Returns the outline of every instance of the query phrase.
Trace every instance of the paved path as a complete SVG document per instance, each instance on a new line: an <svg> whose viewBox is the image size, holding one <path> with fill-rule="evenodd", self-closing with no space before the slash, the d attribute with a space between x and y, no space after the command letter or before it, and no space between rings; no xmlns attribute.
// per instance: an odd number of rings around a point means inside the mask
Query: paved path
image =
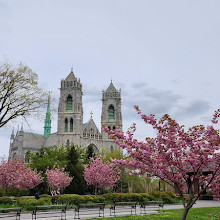
<svg viewBox="0 0 220 220"><path fill-rule="evenodd" d="M200 200L195 203L197 204L194 204L193 208L212 207L220 207L220 203L219 201L205 200ZM165 210L176 209L182 209L183 207L183 205L181 204L172 205L166 204L164 207ZM30 212L28 213L22 213L21 216L21 220L31 220L32 218L32 216ZM74 220L74 211L72 210L67 210L67 220ZM81 219L96 217L89 213L86 213L89 215L83 216L82 215ZM110 212L108 208L106 208L105 211L105 217L110 217ZM54 220L59 218L55 218L51 217L50 219L49 215L47 218L40 218L43 220ZM147 214L152 214L157 213L157 211L148 211ZM137 206L137 214L141 213L140 212L140 208L141 207ZM123 216L123 213L122 214Z"/></svg>

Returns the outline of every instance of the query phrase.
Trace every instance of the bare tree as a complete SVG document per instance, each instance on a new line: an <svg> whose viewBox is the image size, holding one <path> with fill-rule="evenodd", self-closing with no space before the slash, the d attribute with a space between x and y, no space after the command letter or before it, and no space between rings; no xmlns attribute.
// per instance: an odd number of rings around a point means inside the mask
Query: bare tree
<svg viewBox="0 0 220 220"><path fill-rule="evenodd" d="M46 93L41 90L38 86L38 77L36 73L29 67L20 63L16 66L9 63L5 63L0 66L0 127L2 127L12 120L21 116L25 117L33 114L34 113L38 112L41 107L45 106L47 99Z"/></svg>

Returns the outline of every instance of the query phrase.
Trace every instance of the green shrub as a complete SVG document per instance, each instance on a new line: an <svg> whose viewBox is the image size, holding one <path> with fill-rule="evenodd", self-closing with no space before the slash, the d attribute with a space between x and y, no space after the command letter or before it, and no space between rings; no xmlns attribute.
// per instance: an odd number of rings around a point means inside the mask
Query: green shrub
<svg viewBox="0 0 220 220"><path fill-rule="evenodd" d="M26 207L26 210L29 211L34 211L35 210L35 206L34 205L30 205Z"/></svg>
<svg viewBox="0 0 220 220"><path fill-rule="evenodd" d="M38 199L26 198L17 198L17 202L18 206L24 207L35 206L43 205L47 204L51 204L51 200L52 199L48 198L44 197L46 198L41 198L37 200Z"/></svg>
<svg viewBox="0 0 220 220"><path fill-rule="evenodd" d="M81 203L104 203L109 202L107 203L122 202L131 202L135 201L141 203L147 201L159 201L164 200L166 204L167 203L173 203L177 201L178 201L178 199L174 193L170 192L161 192L155 191L150 194L146 193L109 193L101 195L84 195L70 194L51 196L53 197L46 195L41 195L40 199L48 199L48 201L52 201L53 204L67 204L68 206L77 205ZM29 202L28 205L32 205Z"/></svg>
<svg viewBox="0 0 220 220"><path fill-rule="evenodd" d="M143 194L135 193L106 193L108 194L104 194L103 197L104 197L106 201L119 202L131 202L133 201L142 202L144 199L142 195Z"/></svg>
<svg viewBox="0 0 220 220"><path fill-rule="evenodd" d="M39 196L42 198L47 198L51 199L52 196L47 194L43 194Z"/></svg>
<svg viewBox="0 0 220 220"><path fill-rule="evenodd" d="M155 198L151 195L147 193L140 193L143 197L145 201L153 201L154 199Z"/></svg>
<svg viewBox="0 0 220 220"><path fill-rule="evenodd" d="M7 193L7 196L28 196L30 191L28 190L19 190L14 188L10 188Z"/></svg>
<svg viewBox="0 0 220 220"><path fill-rule="evenodd" d="M52 197L52 203L61 204L66 204L71 205L69 204L74 205L72 204L78 205L80 203L86 203L86 198L83 198L85 197L80 195L74 194L68 194L64 195L57 195Z"/></svg>
<svg viewBox="0 0 220 220"><path fill-rule="evenodd" d="M0 189L0 196L1 198L4 194L4 190L1 188Z"/></svg>
<svg viewBox="0 0 220 220"><path fill-rule="evenodd" d="M0 197L0 204L14 204L14 203L13 199L9 197L3 196L4 197Z"/></svg>
<svg viewBox="0 0 220 220"><path fill-rule="evenodd" d="M150 193L150 196L152 196L152 199L150 199L156 201L160 201L162 200L166 203L168 204L175 203L179 201L178 197L172 192L168 191L152 191L154 192Z"/></svg>

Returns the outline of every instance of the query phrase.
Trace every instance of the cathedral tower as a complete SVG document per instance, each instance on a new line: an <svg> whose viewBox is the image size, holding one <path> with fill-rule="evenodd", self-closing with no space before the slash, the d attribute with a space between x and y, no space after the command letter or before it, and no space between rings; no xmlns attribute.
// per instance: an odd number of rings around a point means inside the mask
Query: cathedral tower
<svg viewBox="0 0 220 220"><path fill-rule="evenodd" d="M58 109L58 129L57 133L58 137L58 144L60 145L65 144L69 145L70 144L76 144L80 145L80 137L82 130L83 117L82 98L82 85L80 82L75 76L72 69L69 75L65 79L61 81L60 94L59 104Z"/></svg>
<svg viewBox="0 0 220 220"><path fill-rule="evenodd" d="M122 123L121 104L121 90L118 91L113 84L111 80L111 82L109 86L106 91L103 91L102 96L102 107L101 124L102 126L106 126L111 130L113 130L117 128L117 127L121 127L122 130ZM112 145L112 141L113 140L109 139L109 135L106 132L102 131L102 137L103 141L107 141L110 146L110 150L113 146Z"/></svg>

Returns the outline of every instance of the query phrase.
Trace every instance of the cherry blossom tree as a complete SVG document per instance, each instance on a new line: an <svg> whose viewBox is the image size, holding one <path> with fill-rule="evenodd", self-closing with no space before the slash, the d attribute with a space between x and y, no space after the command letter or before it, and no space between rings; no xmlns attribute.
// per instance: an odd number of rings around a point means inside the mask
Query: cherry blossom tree
<svg viewBox="0 0 220 220"><path fill-rule="evenodd" d="M0 169L0 188L4 189L6 193L8 189L12 187L21 190L31 189L34 188L38 185L43 181L40 175L36 170L32 170L24 164L23 160L9 160L7 161L4 159L1 160Z"/></svg>
<svg viewBox="0 0 220 220"><path fill-rule="evenodd" d="M121 172L118 166L117 166L113 163L106 161L108 162L103 163L102 161L102 157L100 155L97 159L91 158L90 157L90 162L88 165L84 165L84 178L89 186L90 185L91 185L95 187L95 194L97 193L97 189L101 189L109 187L113 187L115 184L120 178L120 174Z"/></svg>
<svg viewBox="0 0 220 220"><path fill-rule="evenodd" d="M119 146L126 149L130 157L124 160L114 160L114 162L120 165L129 167L135 170L140 174L146 174L149 176L155 176L165 181L172 186L179 195L183 202L184 210L182 220L186 219L187 214L189 210L200 196L209 189L212 189L212 193L217 197L220 197L220 140L219 131L215 129L212 125L206 127L202 125L191 127L186 132L184 126L180 126L176 121L172 119L166 114L159 120L156 119L154 115L149 115L142 114L138 106L134 106L145 123L152 126L157 132L156 138L147 137L143 143L134 138L134 133L136 129L135 123L125 134L118 129L109 132L107 128L105 129ZM215 112L213 123L217 123L217 119L220 115L220 110ZM184 194L186 189L188 190L189 198L185 199Z"/></svg>
<svg viewBox="0 0 220 220"><path fill-rule="evenodd" d="M54 164L53 169L49 170L49 169L46 170L46 174L47 176L48 182L51 188L56 190L61 189L62 192L63 190L63 189L70 185L70 184L73 179L73 177L70 177L68 173L63 171L66 169L64 168L60 168L59 165L55 165Z"/></svg>

